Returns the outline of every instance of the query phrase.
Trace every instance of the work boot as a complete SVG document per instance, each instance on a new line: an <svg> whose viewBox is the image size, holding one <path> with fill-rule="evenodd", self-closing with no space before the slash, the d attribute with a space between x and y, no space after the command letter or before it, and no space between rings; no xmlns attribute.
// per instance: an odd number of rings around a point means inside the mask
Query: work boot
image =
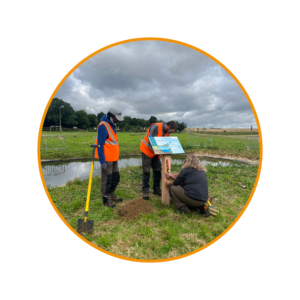
<svg viewBox="0 0 300 300"><path fill-rule="evenodd" d="M211 215L209 210L209 206L207 205L208 206L204 206L205 217L210 217Z"/></svg>
<svg viewBox="0 0 300 300"><path fill-rule="evenodd" d="M185 214L190 212L189 208L185 205L181 206L178 210L181 214Z"/></svg>
<svg viewBox="0 0 300 300"><path fill-rule="evenodd" d="M191 211L198 212L198 208L196 207L192 207L187 205L188 209Z"/></svg>
<svg viewBox="0 0 300 300"><path fill-rule="evenodd" d="M122 198L118 198L113 191L111 194L111 200L114 202L119 203L123 201L123 199Z"/></svg>
<svg viewBox="0 0 300 300"><path fill-rule="evenodd" d="M107 196L103 196L103 205L110 208L115 208L116 206L115 202L114 204L113 202L110 197L109 199Z"/></svg>
<svg viewBox="0 0 300 300"><path fill-rule="evenodd" d="M144 189L143 192L143 197L142 195L143 200L149 200L149 189Z"/></svg>
<svg viewBox="0 0 300 300"><path fill-rule="evenodd" d="M208 206L201 206L197 208L197 212L203 216L208 217L212 216L211 215L209 211L209 210Z"/></svg>
<svg viewBox="0 0 300 300"><path fill-rule="evenodd" d="M123 201L123 199L121 198L119 198L115 196L115 197L111 199L113 202L119 203Z"/></svg>
<svg viewBox="0 0 300 300"><path fill-rule="evenodd" d="M154 187L153 190L153 194L156 194L160 196L162 195L162 191L161 191L160 187Z"/></svg>
<svg viewBox="0 0 300 300"><path fill-rule="evenodd" d="M199 206L201 207L197 207L197 212L203 216L205 215L204 206Z"/></svg>

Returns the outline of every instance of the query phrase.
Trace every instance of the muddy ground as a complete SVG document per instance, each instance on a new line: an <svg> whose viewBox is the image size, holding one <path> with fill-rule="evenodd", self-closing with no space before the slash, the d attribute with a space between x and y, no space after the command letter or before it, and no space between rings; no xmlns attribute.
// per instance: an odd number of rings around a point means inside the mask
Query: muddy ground
<svg viewBox="0 0 300 300"><path fill-rule="evenodd" d="M127 219L128 220L133 220L140 216L141 214L145 214L149 213L153 211L153 209L146 201L141 198L134 200L122 206L118 211L119 215L123 218Z"/></svg>
<svg viewBox="0 0 300 300"><path fill-rule="evenodd" d="M249 163L249 164L258 165L259 163L259 159L256 160L252 159L253 160L243 157L229 155L225 155L219 156L218 155L202 151L198 151L192 154L197 155L200 160L202 158L200 157L207 158L221 159L232 160L236 160L240 162Z"/></svg>
<svg viewBox="0 0 300 300"><path fill-rule="evenodd" d="M220 129L212 128L206 128L205 130L201 128L189 128L185 128L184 132L186 133L190 131L192 131L195 133L202 132L200 133L206 132L204 133L217 132L251 132L251 128L224 128ZM258 133L258 129L257 128L253 128L252 131L254 133ZM199 129L199 131L197 130Z"/></svg>

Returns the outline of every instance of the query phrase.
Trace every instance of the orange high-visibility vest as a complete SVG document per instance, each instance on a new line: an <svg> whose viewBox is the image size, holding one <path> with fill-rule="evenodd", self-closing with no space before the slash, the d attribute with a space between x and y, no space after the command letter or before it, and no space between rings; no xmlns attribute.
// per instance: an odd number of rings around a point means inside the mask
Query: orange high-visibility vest
<svg viewBox="0 0 300 300"><path fill-rule="evenodd" d="M149 139L149 135L151 126L155 124L156 125L158 125L158 132L157 137L162 137L163 127L163 123L153 123L149 128L141 143L140 148L141 151L146 155L151 158L152 158L156 155L155 154L151 147ZM169 136L169 133L167 133L166 132L165 137ZM157 157L160 158L160 155Z"/></svg>
<svg viewBox="0 0 300 300"><path fill-rule="evenodd" d="M109 136L106 140L103 146L104 149L105 161L118 161L119 159L119 148L118 139L117 135L116 135L108 122L102 121L101 121L98 126L104 125L106 128ZM98 150L99 149L95 148L95 158L98 158L99 160ZM97 144L97 140L96 138L95 144Z"/></svg>

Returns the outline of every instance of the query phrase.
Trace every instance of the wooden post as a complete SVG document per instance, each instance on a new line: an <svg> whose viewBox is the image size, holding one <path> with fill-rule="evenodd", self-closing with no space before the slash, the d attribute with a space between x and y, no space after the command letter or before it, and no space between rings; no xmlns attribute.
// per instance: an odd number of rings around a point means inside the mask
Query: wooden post
<svg viewBox="0 0 300 300"><path fill-rule="evenodd" d="M167 180L164 176L164 172L165 174L167 171L167 161L168 159L169 169L170 174L171 172L171 155L162 155L162 203L168 205L170 205L170 201L169 188L167 188L165 184Z"/></svg>

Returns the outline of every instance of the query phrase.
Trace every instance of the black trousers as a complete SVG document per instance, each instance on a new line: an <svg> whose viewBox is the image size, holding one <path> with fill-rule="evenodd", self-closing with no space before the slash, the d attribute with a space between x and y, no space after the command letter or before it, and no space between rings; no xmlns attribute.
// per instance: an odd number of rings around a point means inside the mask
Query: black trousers
<svg viewBox="0 0 300 300"><path fill-rule="evenodd" d="M119 170L118 165L118 161L114 161L116 162L106 162L107 166L107 170L101 169L101 192L102 196L107 196L114 193L115 190L120 180Z"/></svg>
<svg viewBox="0 0 300 300"><path fill-rule="evenodd" d="M142 187L143 191L148 191L149 193L150 184L149 186L150 174L151 168L153 171L153 189L160 187L161 175L161 162L157 155L156 155L152 158L149 157L142 152L142 166L143 170L142 183Z"/></svg>

